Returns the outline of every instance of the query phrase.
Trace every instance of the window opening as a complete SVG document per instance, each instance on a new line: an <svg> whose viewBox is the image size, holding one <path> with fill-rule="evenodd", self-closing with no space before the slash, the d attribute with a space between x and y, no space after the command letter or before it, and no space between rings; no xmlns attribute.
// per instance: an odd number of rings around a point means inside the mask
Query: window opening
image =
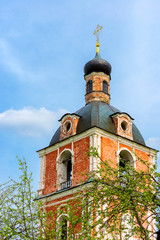
<svg viewBox="0 0 160 240"><path fill-rule="evenodd" d="M69 131L71 127L71 122L69 121L68 120L65 124L65 129L64 129L66 133L69 132Z"/></svg>
<svg viewBox="0 0 160 240"><path fill-rule="evenodd" d="M70 151L69 150L65 150L67 151L64 151L61 155L59 163L60 165L59 164L58 177L58 181L60 185L59 184L60 189L64 189L68 188L72 186L72 156Z"/></svg>
<svg viewBox="0 0 160 240"><path fill-rule="evenodd" d="M91 92L92 92L92 80L89 80L87 83L87 94Z"/></svg>
<svg viewBox="0 0 160 240"><path fill-rule="evenodd" d="M122 121L121 126L121 127L125 132L127 129L128 125L126 121Z"/></svg>
<svg viewBox="0 0 160 240"><path fill-rule="evenodd" d="M60 239L63 240L67 240L67 218L64 216L63 215L61 222L61 235Z"/></svg>
<svg viewBox="0 0 160 240"><path fill-rule="evenodd" d="M120 184L124 187L125 187L128 180L127 175L125 179L125 176L127 174L131 175L129 174L131 174L133 169L132 170L133 164L133 158L131 154L127 151L126 150L122 150L119 155L119 174L121 175L119 175L122 179L121 183Z"/></svg>
<svg viewBox="0 0 160 240"><path fill-rule="evenodd" d="M71 180L72 178L72 165L71 158L67 163L67 181Z"/></svg>
<svg viewBox="0 0 160 240"><path fill-rule="evenodd" d="M103 92L107 93L108 95L108 85L107 81L104 80L103 83Z"/></svg>
<svg viewBox="0 0 160 240"><path fill-rule="evenodd" d="M122 175L126 174L127 168L128 163L129 165L129 160L124 158L123 157L120 153L120 159L119 163L120 171Z"/></svg>

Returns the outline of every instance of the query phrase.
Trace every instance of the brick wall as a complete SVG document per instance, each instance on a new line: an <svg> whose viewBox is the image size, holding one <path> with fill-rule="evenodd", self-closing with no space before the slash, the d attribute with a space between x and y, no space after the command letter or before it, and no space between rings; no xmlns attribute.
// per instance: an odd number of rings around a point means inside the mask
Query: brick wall
<svg viewBox="0 0 160 240"><path fill-rule="evenodd" d="M56 191L57 187L56 186L57 173L56 168L56 162L58 151L56 150L46 155L46 168L45 185L44 194L46 194Z"/></svg>
<svg viewBox="0 0 160 240"><path fill-rule="evenodd" d="M85 138L80 140L73 143L73 154L74 152L72 165L73 167L73 179L72 186L73 186L83 181L81 180L87 178L81 173L87 173L88 170L89 172L89 160L87 156L87 150L89 146L89 136ZM43 192L44 194L48 194L54 192L58 190L57 185L57 167L56 162L58 155L58 150L56 150L46 155L46 169L45 184L45 188ZM69 149L72 153L72 145L71 143L59 148L59 156L63 151Z"/></svg>

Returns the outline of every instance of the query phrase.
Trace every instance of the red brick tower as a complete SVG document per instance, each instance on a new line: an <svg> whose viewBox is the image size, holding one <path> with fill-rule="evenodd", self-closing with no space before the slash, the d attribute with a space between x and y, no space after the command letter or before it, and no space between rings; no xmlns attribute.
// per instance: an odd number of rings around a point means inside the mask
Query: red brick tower
<svg viewBox="0 0 160 240"><path fill-rule="evenodd" d="M117 109L110 105L110 83L111 65L105 60L100 57L99 52L99 46L97 43L97 50L95 58L87 63L84 68L84 76L86 83L86 96L85 94L86 105L74 113L68 113L61 117L60 122L60 126L53 136L48 146L38 151L41 161L39 191L38 189L39 199L43 199L45 203L45 207L51 207L56 204L64 204L65 202L79 187L82 177L81 173L95 170L98 164L97 159L92 156L87 158L86 152L89 146L93 146L97 148L102 159L111 159L119 165L119 155L125 159L132 161L137 169L141 168L140 163L136 161L133 151L141 158L146 160L151 163L155 162L156 151L146 146L143 138L139 131L133 122L134 119L128 114Z"/></svg>

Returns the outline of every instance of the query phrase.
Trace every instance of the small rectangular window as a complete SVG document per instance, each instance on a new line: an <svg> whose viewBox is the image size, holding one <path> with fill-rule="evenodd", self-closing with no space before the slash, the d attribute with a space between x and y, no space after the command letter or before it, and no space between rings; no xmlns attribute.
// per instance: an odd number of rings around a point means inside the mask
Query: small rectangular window
<svg viewBox="0 0 160 240"><path fill-rule="evenodd" d="M103 83L103 92L107 93L108 95L108 85L107 81L104 80Z"/></svg>
<svg viewBox="0 0 160 240"><path fill-rule="evenodd" d="M89 80L87 83L87 94L91 92L92 92L92 80Z"/></svg>

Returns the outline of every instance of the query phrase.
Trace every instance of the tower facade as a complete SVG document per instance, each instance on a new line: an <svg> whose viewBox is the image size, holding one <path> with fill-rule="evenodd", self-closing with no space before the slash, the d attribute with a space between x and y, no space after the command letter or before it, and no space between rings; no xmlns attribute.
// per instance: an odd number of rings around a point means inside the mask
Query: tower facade
<svg viewBox="0 0 160 240"><path fill-rule="evenodd" d="M86 180L85 173L95 171L99 163L97 159L93 156L87 157L87 152L89 147L94 147L98 149L99 154L103 160L111 159L115 164L120 165L120 156L128 161L133 162L136 169L142 169L143 167L140 162L136 161L136 156L141 158L152 164L154 164L156 153L154 149L147 147L140 132L134 123L134 119L127 113L119 110L113 106L110 105L110 92L111 66L108 62L100 57L98 45L95 58L85 64L84 69L84 78L86 82L85 106L73 113L67 113L60 118L60 126L53 136L48 146L38 151L41 160L40 179L38 194L40 199L44 201L45 208L51 210L53 206L57 205L58 206L64 205L67 200L78 190L81 182Z"/></svg>

